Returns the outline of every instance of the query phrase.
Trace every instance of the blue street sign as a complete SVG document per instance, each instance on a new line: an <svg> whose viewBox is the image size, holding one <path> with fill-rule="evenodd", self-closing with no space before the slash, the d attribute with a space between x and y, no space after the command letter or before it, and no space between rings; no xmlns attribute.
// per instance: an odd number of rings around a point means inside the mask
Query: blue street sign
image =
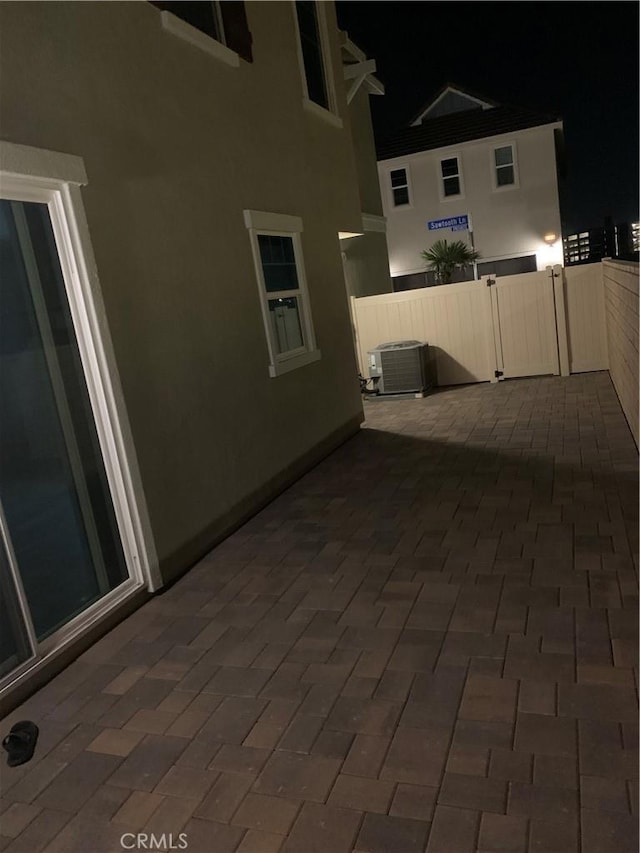
<svg viewBox="0 0 640 853"><path fill-rule="evenodd" d="M434 220L427 223L428 230L432 231L446 229L450 229L453 231L468 230L469 226L469 215L463 215L446 219Z"/></svg>

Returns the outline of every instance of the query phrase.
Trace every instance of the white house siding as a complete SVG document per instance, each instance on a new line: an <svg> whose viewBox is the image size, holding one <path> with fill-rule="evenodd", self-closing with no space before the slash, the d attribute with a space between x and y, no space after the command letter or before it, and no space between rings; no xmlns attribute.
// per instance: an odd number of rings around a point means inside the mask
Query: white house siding
<svg viewBox="0 0 640 853"><path fill-rule="evenodd" d="M542 126L378 162L384 212L387 219L387 235L392 277L425 271L420 253L439 238L468 240L467 231L428 231L426 222L471 213L476 248L485 261L536 254L538 270L555 263L562 263L561 230L554 137L554 129L561 129L561 122ZM518 186L495 190L493 184L493 148L515 143L518 177ZM440 196L440 159L457 155L461 162L464 187L463 196L442 200ZM388 172L401 167L409 168L411 203L409 207L393 207ZM558 243L551 249L544 242L544 235L551 232L558 234Z"/></svg>
<svg viewBox="0 0 640 853"><path fill-rule="evenodd" d="M79 155L85 162L89 185L82 192L109 326L163 578L167 581L187 568L223 534L344 437L358 429L362 413L338 232L361 229L361 206L342 75L339 37L333 4L323 2L341 127L304 108L293 3L246 3L254 60L232 67L162 28L160 11L148 3L1 3L3 46L0 71L3 139L28 146ZM302 247L320 361L270 379L267 343L244 209L294 215L303 219Z"/></svg>
<svg viewBox="0 0 640 853"><path fill-rule="evenodd" d="M639 439L638 413L639 409L639 350L638 346L639 294L638 263L633 263L607 260L603 262L605 312L609 358L609 372L637 446Z"/></svg>

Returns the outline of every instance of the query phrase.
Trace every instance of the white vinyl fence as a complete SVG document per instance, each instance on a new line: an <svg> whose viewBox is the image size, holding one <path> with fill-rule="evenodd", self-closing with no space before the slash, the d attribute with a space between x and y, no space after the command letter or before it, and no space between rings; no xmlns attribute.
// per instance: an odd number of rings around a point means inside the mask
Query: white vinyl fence
<svg viewBox="0 0 640 853"><path fill-rule="evenodd" d="M427 342L434 352L438 385L453 385L522 376L577 373L609 369L609 352L621 350L610 339L608 347L606 317L616 317L614 325L624 329L618 336L630 341L637 357L637 332L634 340L629 328L634 315L621 307L632 300L634 283L637 316L637 272L635 279L618 264L610 265L607 313L602 263L594 264L564 268L558 266L538 272L495 278L486 275L480 280L354 299L352 303L361 374L368 375L367 353L379 344L391 341L416 340ZM627 377L626 365L632 357L618 355L619 372Z"/></svg>
<svg viewBox="0 0 640 853"><path fill-rule="evenodd" d="M445 285L351 300L361 375L369 377L367 353L379 344L395 341L418 340L429 344L435 361L439 386L505 379L513 377L610 370L611 376L637 444L638 438L638 264L607 260L598 263L564 268L558 266L538 272Z"/></svg>
<svg viewBox="0 0 640 853"><path fill-rule="evenodd" d="M605 317L607 333L610 375L637 446L639 434L639 353L638 349L639 295L638 263L607 260L602 263L604 286Z"/></svg>
<svg viewBox="0 0 640 853"><path fill-rule="evenodd" d="M380 343L410 339L428 342L436 357L438 384L443 385L484 381L490 378L489 331L491 321L490 306L479 282L454 284L362 298L353 300L355 323L361 374L368 375L367 353Z"/></svg>
<svg viewBox="0 0 640 853"><path fill-rule="evenodd" d="M479 281L443 285L398 293L385 294L352 300L361 373L368 376L367 353L380 343L413 339L428 343L435 361L438 385L451 385L519 376L561 372L556 331L556 305L553 276L551 268L544 271L500 278L484 277Z"/></svg>
<svg viewBox="0 0 640 853"><path fill-rule="evenodd" d="M602 263L598 262L593 264L572 266L564 268L565 296L570 373L577 373L609 369L605 319Z"/></svg>

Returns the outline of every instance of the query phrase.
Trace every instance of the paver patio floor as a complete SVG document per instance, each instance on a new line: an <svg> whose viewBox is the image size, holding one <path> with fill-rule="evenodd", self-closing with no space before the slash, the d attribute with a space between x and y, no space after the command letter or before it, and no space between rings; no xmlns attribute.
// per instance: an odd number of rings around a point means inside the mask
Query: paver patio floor
<svg viewBox="0 0 640 853"><path fill-rule="evenodd" d="M552 851L556 853L637 851L637 453L607 373L540 378L444 390L421 400L376 400L365 403L367 427L218 547L173 587L138 610L2 723L2 735L15 718L33 718L42 729L35 758L22 768L4 769L0 850L26 853L136 849L136 833L164 835L165 847L199 853L295 851L429 853Z"/></svg>

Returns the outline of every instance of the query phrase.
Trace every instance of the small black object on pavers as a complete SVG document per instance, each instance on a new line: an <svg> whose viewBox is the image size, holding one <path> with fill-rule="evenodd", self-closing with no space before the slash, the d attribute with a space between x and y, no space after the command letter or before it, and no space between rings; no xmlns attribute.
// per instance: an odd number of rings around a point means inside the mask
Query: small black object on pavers
<svg viewBox="0 0 640 853"><path fill-rule="evenodd" d="M36 724L30 721L18 721L11 729L9 733L2 741L2 745L8 754L8 766L13 767L18 766L27 762L32 758L38 738L39 730Z"/></svg>

